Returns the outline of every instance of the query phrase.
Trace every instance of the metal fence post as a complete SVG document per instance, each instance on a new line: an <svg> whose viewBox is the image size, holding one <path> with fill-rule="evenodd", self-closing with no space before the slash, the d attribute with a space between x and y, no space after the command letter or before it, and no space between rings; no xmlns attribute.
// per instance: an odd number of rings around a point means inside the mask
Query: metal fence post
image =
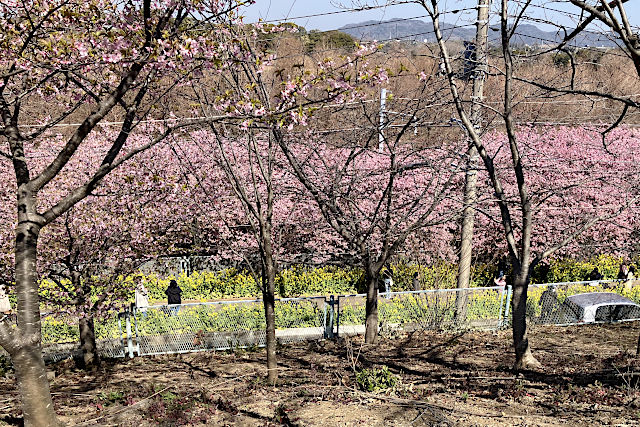
<svg viewBox="0 0 640 427"><path fill-rule="evenodd" d="M503 323L506 323L509 316L510 303L512 294L512 287L509 285L506 286L507 290L507 296L505 299L505 312L504 316Z"/></svg>
<svg viewBox="0 0 640 427"><path fill-rule="evenodd" d="M334 338L333 326L335 311L335 296L331 295L329 299L329 320L326 324L325 336L330 339Z"/></svg>
<svg viewBox="0 0 640 427"><path fill-rule="evenodd" d="M135 351L136 351L138 356L142 355L141 354L139 338L140 334L139 333L137 322L137 308L133 305L132 309L134 324L134 329L136 338L136 342Z"/></svg>
<svg viewBox="0 0 640 427"><path fill-rule="evenodd" d="M327 325L327 308L329 304L325 296L323 307L323 321L322 325L324 325L323 336L324 340L328 338Z"/></svg>
<svg viewBox="0 0 640 427"><path fill-rule="evenodd" d="M133 358L134 356L134 351L132 337L131 319L131 315L130 311L126 311L125 314L126 327L127 341L127 346L128 350L129 358Z"/></svg>
<svg viewBox="0 0 640 427"><path fill-rule="evenodd" d="M498 322L497 327L499 329L503 326L504 322L504 314L506 311L505 305L504 303L507 299L508 286L504 290L500 292L499 314Z"/></svg>
<svg viewBox="0 0 640 427"><path fill-rule="evenodd" d="M336 326L336 333L335 335L337 339L339 337L340 317L340 296L338 296L338 298L336 302L337 303L337 307Z"/></svg>

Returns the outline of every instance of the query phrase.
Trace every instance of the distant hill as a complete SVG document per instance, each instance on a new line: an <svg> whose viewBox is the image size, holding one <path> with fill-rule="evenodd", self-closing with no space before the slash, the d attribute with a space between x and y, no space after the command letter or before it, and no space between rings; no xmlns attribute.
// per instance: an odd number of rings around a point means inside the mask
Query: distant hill
<svg viewBox="0 0 640 427"><path fill-rule="evenodd" d="M397 39L419 41L436 42L432 23L418 20L393 19L386 21L369 21L343 26L339 30L361 40L373 40L384 41ZM559 33L544 31L531 24L521 24L512 40L515 45L528 45L533 46L554 44L560 42L562 38ZM444 38L450 40L475 40L475 26L471 25L464 26L441 23L441 28ZM585 32L570 45L578 47L614 47L616 44L601 34ZM489 35L490 43L496 44L500 43L500 27L491 25Z"/></svg>

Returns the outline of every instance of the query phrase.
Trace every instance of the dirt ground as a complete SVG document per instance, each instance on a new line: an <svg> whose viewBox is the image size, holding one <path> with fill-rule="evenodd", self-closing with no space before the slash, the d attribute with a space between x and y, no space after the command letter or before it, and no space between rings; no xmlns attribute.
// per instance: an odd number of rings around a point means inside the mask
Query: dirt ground
<svg viewBox="0 0 640 427"><path fill-rule="evenodd" d="M55 373L52 388L56 409L62 420L69 425L166 426L182 425L285 426L585 426L609 425L620 426L640 425L640 361L635 355L640 324L622 324L609 326L537 327L531 331L530 339L535 355L544 366L543 371L515 375L510 368L512 359L510 331L451 334L424 332L382 338L379 346L363 346L361 338L302 343L280 347L280 379L275 387L264 381L264 350L225 352L135 358L131 360L106 361L98 372L89 374L76 369L70 360L49 367ZM0 379L0 425L21 425L21 419L14 379L10 375ZM356 373L366 368L381 368L384 364L399 380L394 388L373 393L361 391L356 381Z"/></svg>

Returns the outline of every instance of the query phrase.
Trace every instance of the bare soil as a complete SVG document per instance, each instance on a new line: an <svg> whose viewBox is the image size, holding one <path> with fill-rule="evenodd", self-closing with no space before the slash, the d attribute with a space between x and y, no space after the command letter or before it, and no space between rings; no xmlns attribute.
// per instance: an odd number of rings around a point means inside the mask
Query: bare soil
<svg viewBox="0 0 640 427"><path fill-rule="evenodd" d="M89 373L76 369L70 360L49 366L56 373L51 385L55 404L61 419L69 425L168 426L182 425L297 426L592 426L603 425L630 426L640 425L640 360L635 355L640 324L621 324L604 326L554 327L537 327L529 334L534 353L545 368L542 372L515 373L510 369L513 359L510 331L451 334L424 332L380 338L379 346L364 346L360 338L302 343L281 347L279 380L276 386L265 383L265 350L187 354L106 361L97 372ZM385 365L401 380L394 388L373 393L362 391L358 386L355 373L367 368L379 368ZM21 425L20 410L14 378L0 378L0 425Z"/></svg>

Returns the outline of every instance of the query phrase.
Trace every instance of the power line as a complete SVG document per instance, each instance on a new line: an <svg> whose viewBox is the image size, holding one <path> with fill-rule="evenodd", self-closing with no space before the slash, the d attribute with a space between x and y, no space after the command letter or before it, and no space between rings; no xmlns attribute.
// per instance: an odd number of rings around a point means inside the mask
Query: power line
<svg viewBox="0 0 640 427"><path fill-rule="evenodd" d="M373 124L370 126L366 126L346 128L320 129L308 130L317 134L327 134L345 132L360 132L364 131L377 132L379 128ZM568 123L563 124L558 122L516 122L516 126L592 126L592 123ZM440 122L433 122L412 124L408 127L427 128L457 128L456 124L449 121L444 121ZM612 164L636 164L639 162L632 160L618 160L614 159L608 160L589 159L591 163ZM47 154L43 153L27 155L29 159L48 158L55 157L58 152ZM545 155L544 159L556 161L585 161L585 159L567 159ZM385 129L402 128L407 127L404 125L386 125ZM593 170L576 168L568 172L590 172ZM556 169L551 165L547 166L535 166L535 169ZM293 131L288 134L305 134L309 131ZM627 128L640 128L640 125L623 125ZM417 144L425 141L414 140L416 141L404 141L407 143ZM502 125L489 126L488 129L496 129ZM209 117L189 118L193 120L200 119L205 119ZM102 153L104 150L93 150Z"/></svg>
<svg viewBox="0 0 640 427"><path fill-rule="evenodd" d="M570 121L565 121L545 119L541 120L519 121L515 124L530 126L591 126L606 125L584 121L587 120L597 120L602 119L601 115L590 117L576 117L576 120ZM217 119L239 119L244 118L225 115L218 116L208 116L178 117L167 119L147 119L136 122L136 125L142 124L159 123L173 123ZM561 101L553 100L549 102L530 100L517 102L518 105L523 104L546 105L550 107L557 105L575 105L590 104L609 101L601 99L593 100L573 100ZM361 100L352 102L321 105L321 108L341 108L378 102L378 99L363 99ZM424 127L433 127L436 125L446 125L441 127L451 127L452 123L448 121L443 122L430 122L426 124L417 123L411 126ZM53 128L79 127L82 123L59 123L49 126ZM123 124L123 121L107 121L97 123L97 126L118 126ZM417 98L411 98L399 97L394 100L420 102L425 99ZM43 126L38 124L19 124L19 128L39 128ZM640 124L636 124L628 123L623 126L635 128L640 126ZM488 101L483 104L501 104L501 101ZM439 104L437 105L428 105L422 108L428 108L447 104ZM405 125L391 125L387 127L402 127ZM389 114L395 114L391 110ZM402 76L392 76L398 78ZM337 132L342 129L336 129ZM501 126L497 125L493 128ZM635 96L640 94L630 95Z"/></svg>
<svg viewBox="0 0 640 427"><path fill-rule="evenodd" d="M376 43L383 43L396 40L401 41L405 39L415 37L422 36L434 33L434 30L431 30L423 32L410 34L402 36L383 39L375 40ZM305 52L301 52L301 53L283 56L277 58L278 60L283 59L297 58L301 56L306 56ZM459 25L448 27L447 30L448 31L461 28L471 27L475 26L475 23L470 23L472 24ZM329 49L315 50L311 53L317 54L319 53L330 52L334 52L337 50L334 48L327 48ZM424 55L415 55L418 56L426 56ZM436 56L432 56L433 58L438 57Z"/></svg>
<svg viewBox="0 0 640 427"><path fill-rule="evenodd" d="M541 5L530 3L526 6L533 7L539 9L546 10L558 13L577 18L581 20L591 15L589 12L581 13L567 11L550 7L546 5ZM513 0L514 3L522 4L523 2L520 0ZM549 21L549 25L558 25L550 21ZM592 32L586 29L584 31L588 32ZM596 32L591 33L597 34L601 33ZM585 16L585 13L590 14Z"/></svg>
<svg viewBox="0 0 640 427"><path fill-rule="evenodd" d="M243 117L237 117L226 115L219 116L210 116L178 117L167 119L146 119L135 122L136 126L140 124L155 123L172 123L205 120L222 119L226 118L233 119L239 119ZM337 104L331 104L321 105L320 108L341 108L351 106L359 106L365 103L375 102L378 100L372 99L366 100L361 100L361 101ZM59 123L49 126L52 128L77 127L83 124L81 123ZM118 126L125 123L122 121L113 121L109 122L98 122L96 126ZM24 128L38 128L45 125L22 124L17 127Z"/></svg>
<svg viewBox="0 0 640 427"><path fill-rule="evenodd" d="M546 105L550 106L557 105L574 105L591 104L611 101L612 100L597 98L599 99L587 100L582 99L578 100L553 100L543 97L537 98L528 98L528 100L522 101L514 101L514 103L519 105L523 104ZM424 99L414 98L396 97L395 100L410 101L421 101ZM484 101L483 104L490 105L501 105L503 101ZM630 98L637 96L640 96L640 94L626 95ZM532 99L540 99L540 101L535 101ZM451 104L451 101L446 104L441 104L444 105ZM468 102L467 100L462 102ZM546 99L549 101L544 101Z"/></svg>
<svg viewBox="0 0 640 427"><path fill-rule="evenodd" d="M359 8L355 8L329 12L272 20L260 21L264 23L279 22L283 21L325 16L337 14L360 12L374 9L378 9L397 5L413 3L412 1L402 1L404 2L394 3L389 5L365 6ZM373 23L348 26L336 29L318 31L318 33L327 33L336 31L356 29L395 23L400 22L430 17L427 13L426 15L418 15L411 17ZM377 40L379 42L405 39L435 33L431 30L426 32L416 33L403 36ZM476 10L477 6L446 11L442 11L440 15L449 14L455 14L466 11L472 10ZM558 44L558 41L535 36L518 34L514 34L542 41ZM535 7L571 15L572 13L537 5L530 5ZM474 23L462 25L456 25L446 29L447 31L477 25ZM593 34L605 35L604 33L588 30L582 32ZM280 38L291 37L301 37L305 34L299 35L280 36ZM587 46L582 49L596 50L602 52L597 48ZM581 16L574 13L573 16ZM278 38L276 35L272 40ZM258 24L260 22L248 24ZM624 54L619 56L626 57Z"/></svg>
<svg viewBox="0 0 640 427"><path fill-rule="evenodd" d="M257 22L249 23L246 25L252 25L262 23L271 23L276 22L283 23L283 21L289 21L301 19L305 19L339 14L360 12L378 9L387 8L393 6L408 4L413 4L416 2L408 0L409 1L405 1L395 2L391 4L386 4L371 6L365 6L335 11L325 12L314 14L305 15L293 17L288 17L280 19L265 20L261 20Z"/></svg>

